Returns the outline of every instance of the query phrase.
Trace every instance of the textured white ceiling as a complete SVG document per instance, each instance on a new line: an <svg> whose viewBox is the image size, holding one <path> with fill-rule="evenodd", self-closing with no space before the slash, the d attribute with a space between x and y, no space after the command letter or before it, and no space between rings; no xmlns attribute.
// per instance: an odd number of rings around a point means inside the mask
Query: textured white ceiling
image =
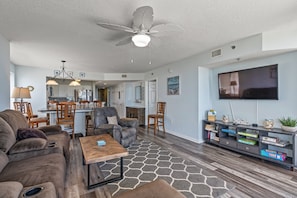
<svg viewBox="0 0 297 198"><path fill-rule="evenodd" d="M190 0L77 0L46 0L42 1L30 0L0 0L0 33L11 42L11 61L15 64L20 65L53 68L59 68L62 60L66 60L66 68L81 70L88 72L123 73L145 72L157 67L209 50L230 42L256 34L278 28L285 24L294 22L297 18L296 8L297 4L296 0ZM117 32L99 27L96 22L101 21L130 26L132 22L132 15L136 8L149 4L154 10L154 24L163 23L174 23L183 27L183 33L173 37L162 37L159 46L154 46L147 48L137 48L131 45L117 47L115 44L126 36L126 33ZM152 64L148 64L151 59Z"/></svg>

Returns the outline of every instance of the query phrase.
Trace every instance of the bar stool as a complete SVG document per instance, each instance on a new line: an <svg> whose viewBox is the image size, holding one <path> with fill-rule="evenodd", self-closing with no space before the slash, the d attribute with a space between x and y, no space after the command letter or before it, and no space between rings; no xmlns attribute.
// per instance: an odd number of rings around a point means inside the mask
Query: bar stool
<svg viewBox="0 0 297 198"><path fill-rule="evenodd" d="M153 119L154 122L153 123L154 135L156 134L156 130L157 128L159 132L159 126L162 126L163 128L163 132L165 136L165 121L164 117L165 111L166 102L157 102L157 113L155 114L149 114L148 117L148 130L147 130L149 133L149 128L152 128L150 123L150 119Z"/></svg>

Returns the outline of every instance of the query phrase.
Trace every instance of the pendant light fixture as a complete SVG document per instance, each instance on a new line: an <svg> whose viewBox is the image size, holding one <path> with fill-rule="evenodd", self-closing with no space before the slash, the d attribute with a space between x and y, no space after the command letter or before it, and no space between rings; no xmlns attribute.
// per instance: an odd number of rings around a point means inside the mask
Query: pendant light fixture
<svg viewBox="0 0 297 198"><path fill-rule="evenodd" d="M80 86L79 80L75 80L72 76L72 75L68 74L70 73L65 70L65 68L64 63L67 61L63 60L61 61L62 63L62 70L57 73L59 74L56 74L53 78L49 79L46 83L46 85L58 85L58 82L55 80L60 77L63 79L70 78L72 80L69 85L70 86Z"/></svg>

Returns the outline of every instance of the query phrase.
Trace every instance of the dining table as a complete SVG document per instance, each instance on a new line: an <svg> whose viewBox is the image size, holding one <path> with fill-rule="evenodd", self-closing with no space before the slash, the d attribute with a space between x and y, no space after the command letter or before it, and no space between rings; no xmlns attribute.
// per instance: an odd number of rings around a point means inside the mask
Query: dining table
<svg viewBox="0 0 297 198"><path fill-rule="evenodd" d="M74 127L74 133L77 134L81 134L84 136L86 136L86 115L91 113L93 112L93 108L87 107L79 107L75 109ZM48 107L50 108L40 109L37 111L41 113L49 114L49 124L52 125L56 125L56 121L57 117L56 108L54 108ZM64 126L62 124L62 130L64 130Z"/></svg>

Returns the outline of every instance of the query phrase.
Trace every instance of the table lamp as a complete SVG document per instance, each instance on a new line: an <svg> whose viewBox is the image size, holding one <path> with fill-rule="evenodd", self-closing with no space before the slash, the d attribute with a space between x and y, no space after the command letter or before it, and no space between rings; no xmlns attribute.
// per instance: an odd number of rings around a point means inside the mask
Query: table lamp
<svg viewBox="0 0 297 198"><path fill-rule="evenodd" d="M31 98L31 97L30 93L29 88L19 87L14 87L12 94L12 96L10 97L15 98L19 98L21 99L20 110L22 113L23 111L23 98Z"/></svg>

